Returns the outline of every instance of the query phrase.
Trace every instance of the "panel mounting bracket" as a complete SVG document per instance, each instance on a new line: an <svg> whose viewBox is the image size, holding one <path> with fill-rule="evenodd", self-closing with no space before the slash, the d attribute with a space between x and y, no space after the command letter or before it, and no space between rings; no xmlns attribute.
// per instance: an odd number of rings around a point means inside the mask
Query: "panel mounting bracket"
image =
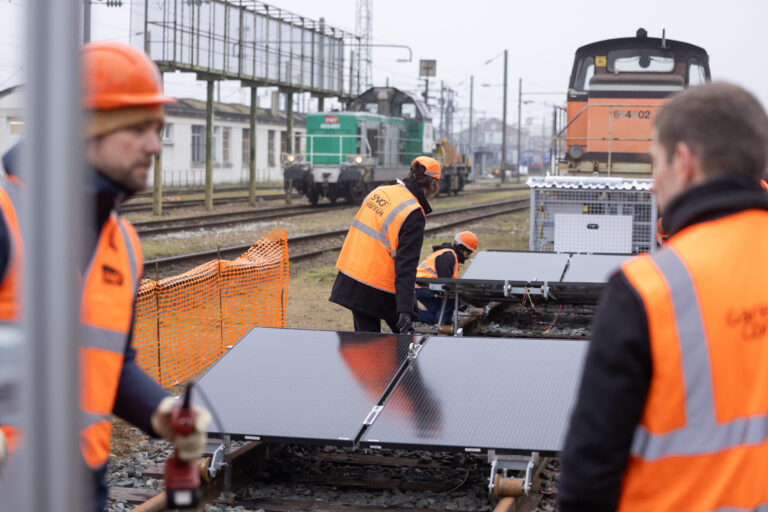
<svg viewBox="0 0 768 512"><path fill-rule="evenodd" d="M488 460L491 465L488 488L489 496L495 500L502 496L500 487L503 480L516 480L521 481L522 494L528 495L532 487L532 477L533 470L539 459L539 452L532 452L530 456L496 454L495 450L488 450ZM508 476L510 471L525 471L523 479Z"/></svg>

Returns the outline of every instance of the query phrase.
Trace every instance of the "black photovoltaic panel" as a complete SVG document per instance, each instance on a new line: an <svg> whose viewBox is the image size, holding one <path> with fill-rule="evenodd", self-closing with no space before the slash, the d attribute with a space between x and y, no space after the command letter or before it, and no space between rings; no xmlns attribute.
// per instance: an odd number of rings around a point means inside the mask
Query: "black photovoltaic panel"
<svg viewBox="0 0 768 512"><path fill-rule="evenodd" d="M613 272L617 270L623 262L631 258L631 255L583 254L574 254L569 265L562 282L575 283L606 283Z"/></svg>
<svg viewBox="0 0 768 512"><path fill-rule="evenodd" d="M479 451L493 449L508 453L527 453L538 451L546 455L553 454L561 449L571 408L576 394L587 343L569 340L431 337L405 372L375 422L362 436L360 445L368 447L393 447Z"/></svg>
<svg viewBox="0 0 768 512"><path fill-rule="evenodd" d="M475 255L462 277L463 279L508 281L544 281L555 282L560 280L570 255L551 253L507 251L481 251Z"/></svg>
<svg viewBox="0 0 768 512"><path fill-rule="evenodd" d="M264 328L254 328L200 378L196 385L210 400L223 425L223 433L216 423L210 426L211 433L232 435L237 438L251 436L264 440L345 444L352 444L362 428L363 422L380 398L406 358L408 346L414 337L401 335Z"/></svg>

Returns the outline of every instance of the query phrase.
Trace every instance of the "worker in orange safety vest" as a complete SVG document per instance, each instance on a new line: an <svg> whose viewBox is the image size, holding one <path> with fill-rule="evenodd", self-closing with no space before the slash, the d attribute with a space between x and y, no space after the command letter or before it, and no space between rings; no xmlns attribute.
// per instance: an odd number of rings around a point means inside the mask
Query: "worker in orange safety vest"
<svg viewBox="0 0 768 512"><path fill-rule="evenodd" d="M154 156L161 152L161 135L165 122L163 105L176 101L163 93L159 69L146 54L127 45L113 42L97 42L84 45L81 53L84 76L83 104L86 116L84 128L85 161L91 169L86 197L92 204L95 219L87 224L92 227L85 237L91 244L84 253L89 260L81 262L82 292L79 302L80 337L78 343L80 382L79 396L81 420L80 447L83 463L91 470L93 490L90 510L103 510L106 504L106 467L110 452L111 414L115 414L150 434L172 441L181 459L196 460L202 453L211 416L206 410L198 407L194 430L190 435L176 435L170 424L170 414L175 400L137 366L131 342L136 295L143 266L141 247L135 229L118 213L122 200L145 187ZM11 226L4 231L12 234L13 245L1 243L4 237L0 233L0 263L14 284L20 279L17 246L18 231ZM19 308L18 287L7 287L7 279L0 284L0 312ZM16 163L12 157L5 167L15 168ZM3 205L3 214L11 210Z"/></svg>
<svg viewBox="0 0 768 512"><path fill-rule="evenodd" d="M19 328L20 317L19 290L20 286L21 264L23 260L23 247L16 206L21 192L21 183L9 170L5 170L5 176L0 185L0 245L8 249L0 252L0 338L4 338L8 344L14 337L12 331ZM5 391L0 395L0 419L3 423L0 427L0 463L6 458L8 453L16 450L21 441L22 435L19 426L21 413L16 395L18 387L18 375L12 375L7 366L0 377L0 388ZM11 158L3 158L4 168ZM9 350L16 350L15 346Z"/></svg>
<svg viewBox="0 0 768 512"><path fill-rule="evenodd" d="M381 332L381 320L385 321L393 332L413 332L414 290L416 272L422 245L425 226L425 216L432 211L428 199L438 194L441 170L438 162L430 157L420 156L412 161L409 174L392 185L380 186L368 194L356 215L347 234L336 264L338 272L329 300L352 310L355 331Z"/></svg>
<svg viewBox="0 0 768 512"><path fill-rule="evenodd" d="M768 162L768 116L759 101L742 87L725 83L712 83L686 89L672 97L656 116L650 152L655 170L654 191L669 237L663 248L653 254L640 255L624 263L607 285L595 318L580 388L561 456L560 511L685 512L768 510L768 268L768 195L759 183Z"/></svg>
<svg viewBox="0 0 768 512"><path fill-rule="evenodd" d="M477 251L478 239L476 235L469 231L463 231L456 234L452 243L445 243L438 246L433 246L433 252L419 264L417 271L417 278L456 278L458 274L459 264L463 264L471 255ZM442 324L449 324L452 320L453 309L443 309L444 300L427 288L417 284L416 293L418 312L418 321L430 324L437 324L441 319L439 318L442 312Z"/></svg>

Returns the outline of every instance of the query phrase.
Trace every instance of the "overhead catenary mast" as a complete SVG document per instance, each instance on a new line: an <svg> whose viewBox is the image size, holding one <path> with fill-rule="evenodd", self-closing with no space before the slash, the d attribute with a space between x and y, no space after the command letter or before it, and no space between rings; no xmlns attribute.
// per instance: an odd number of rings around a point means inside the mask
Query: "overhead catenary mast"
<svg viewBox="0 0 768 512"><path fill-rule="evenodd" d="M372 71L372 8L373 0L356 0L356 33L359 38L359 46L357 55L358 61L358 67L360 74L360 84L366 89L373 86Z"/></svg>

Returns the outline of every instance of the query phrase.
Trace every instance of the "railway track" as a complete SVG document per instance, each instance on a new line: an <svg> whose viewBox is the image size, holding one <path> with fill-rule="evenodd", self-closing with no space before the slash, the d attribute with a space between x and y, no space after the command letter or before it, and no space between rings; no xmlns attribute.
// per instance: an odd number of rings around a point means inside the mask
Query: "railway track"
<svg viewBox="0 0 768 512"><path fill-rule="evenodd" d="M347 205L333 205L328 204L315 207L304 205L291 206L257 210L251 209L171 219L164 219L136 222L132 223L138 234L145 237L199 229L203 229L233 225L315 213L322 213L333 210L347 208Z"/></svg>
<svg viewBox="0 0 768 512"><path fill-rule="evenodd" d="M473 215L465 216L435 225L429 222L425 231L427 235L460 225L467 224L490 217L526 210L529 206L529 198L488 203L438 212L434 212L429 216L428 221L433 221L434 219L473 213ZM243 253L251 246L248 244L163 258L154 259L145 261L145 273L153 270L158 275L168 267L197 261L204 262L217 257ZM289 247L302 246L310 242L316 247L320 241L332 241L346 235L348 228L294 236L288 238ZM330 251L336 251L341 249L341 240L335 245L330 245L291 254L290 258L292 262L307 260L324 254Z"/></svg>
<svg viewBox="0 0 768 512"><path fill-rule="evenodd" d="M185 208L204 207L204 202L203 198L195 199L170 200L166 197L163 203L163 210L176 210ZM140 213L152 211L152 205L151 201L136 201L132 198L123 205L121 209L121 213ZM526 186L504 187L493 187L473 189L466 189L460 193L464 196L471 195L478 193L505 191L527 190ZM235 195L224 197L214 197L213 202L214 206L218 206L236 204L244 204L248 202L248 195ZM270 201L283 200L286 195L282 192L278 193L257 195L257 201ZM147 199L152 196L141 196ZM293 199L298 199L295 195ZM342 202L342 204L350 205ZM329 203L322 203L326 205Z"/></svg>
<svg viewBox="0 0 768 512"><path fill-rule="evenodd" d="M169 200L166 198L163 202L163 209L178 209L194 207L204 207L204 199L174 200ZM121 207L121 213L132 213L149 212L154 208L151 202L139 202L129 201ZM248 196L234 196L230 197L214 197L213 202L214 206L218 205L239 204L248 202ZM257 201L270 201L281 200L285 198L285 193L279 193L275 194L265 194L257 196Z"/></svg>
<svg viewBox="0 0 768 512"><path fill-rule="evenodd" d="M543 497L551 493L551 482L554 476L550 458L541 458L534 474L532 492L514 499L504 498L496 502L488 496L488 463L484 456L439 452L395 452L387 450L375 453L366 453L350 448L329 450L325 448L250 442L231 451L227 459L229 473L220 470L215 478L209 478L206 469L210 463L210 455L201 464L203 479L201 506L232 507L236 510L276 512L311 511L369 511L422 512L440 510L489 510L495 505L497 511L536 512ZM156 512L166 510L164 492L152 489L109 487L110 498L136 505L135 512ZM159 464L150 466L141 473L144 478L162 479L164 466Z"/></svg>
<svg viewBox="0 0 768 512"><path fill-rule="evenodd" d="M204 186L191 186L187 187L163 188L163 196L168 196L188 194L203 194L205 190ZM229 186L217 187L217 192L249 192L249 185L244 185L242 186ZM153 190L146 190L135 194L131 197L138 199L152 199L153 195ZM257 191L272 190L283 190L282 186L274 185L276 186L260 186L256 188Z"/></svg>

